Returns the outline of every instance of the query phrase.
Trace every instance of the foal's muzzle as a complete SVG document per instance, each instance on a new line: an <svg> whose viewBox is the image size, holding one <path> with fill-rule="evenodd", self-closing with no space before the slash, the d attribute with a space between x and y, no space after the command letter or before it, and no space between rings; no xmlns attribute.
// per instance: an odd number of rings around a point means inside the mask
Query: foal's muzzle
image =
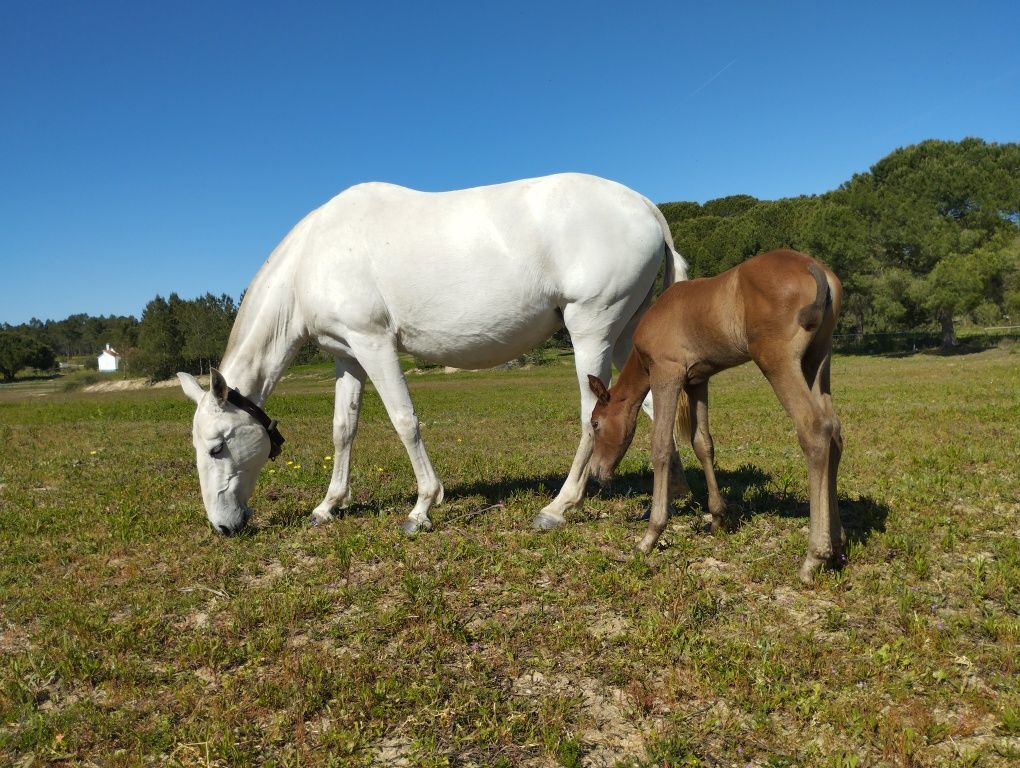
<svg viewBox="0 0 1020 768"><path fill-rule="evenodd" d="M607 469L604 465L601 464L591 465L589 476L601 486L605 487L610 483L612 476L612 471Z"/></svg>

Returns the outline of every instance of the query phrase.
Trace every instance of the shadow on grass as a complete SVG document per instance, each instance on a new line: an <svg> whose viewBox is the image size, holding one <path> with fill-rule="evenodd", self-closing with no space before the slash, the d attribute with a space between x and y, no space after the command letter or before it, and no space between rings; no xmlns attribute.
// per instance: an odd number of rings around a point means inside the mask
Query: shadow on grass
<svg viewBox="0 0 1020 768"><path fill-rule="evenodd" d="M767 514L787 518L809 518L809 503L807 497L794 492L780 481L754 465L746 464L734 470L717 469L716 474L721 493L728 504L729 529L737 530L756 515ZM517 494L555 494L564 481L563 475L544 475L493 482L479 482L452 486L447 489L448 496L482 496L490 505L495 505ZM850 542L865 543L875 531L882 532L890 510L888 506L870 497L852 498L841 495L838 500L842 523ZM651 496L653 477L651 471L629 471L618 475L606 486L589 485L589 494L604 499ZM687 501L674 502L672 515L700 515L707 507L707 486L702 472L688 467L686 472L693 496Z"/></svg>
<svg viewBox="0 0 1020 768"><path fill-rule="evenodd" d="M791 490L785 482L750 464L745 464L734 470L716 469L721 493L727 503L728 529L734 532L758 515L773 515L784 518L809 518L808 498ZM456 518L460 526L491 513L513 497L534 495L551 497L557 493L564 480L562 473L448 485L445 492L448 501L481 496L486 506L473 511L459 513ZM890 507L872 498L840 496L839 501L840 515L849 543L866 543L873 533L884 531ZM589 495L604 500L621 500L634 497L651 497L653 476L650 470L631 470L617 475L608 486L589 483ZM689 499L674 501L671 516L700 517L707 508L707 487L702 471L688 465L685 471L693 493ZM308 526L310 508L299 503L282 510L278 509L259 525L248 526L242 535L257 535L263 528ZM353 518L374 517L383 514L404 514L414 505L414 497L391 499L385 510L381 510L379 503L357 502L336 513L336 517ZM263 494L261 501L273 507L286 497L278 491L270 490ZM642 516L647 519L647 508Z"/></svg>

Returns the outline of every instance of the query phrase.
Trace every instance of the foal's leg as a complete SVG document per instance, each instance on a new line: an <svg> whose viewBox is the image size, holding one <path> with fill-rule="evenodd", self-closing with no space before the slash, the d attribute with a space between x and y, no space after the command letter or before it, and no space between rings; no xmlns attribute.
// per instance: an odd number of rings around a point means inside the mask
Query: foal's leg
<svg viewBox="0 0 1020 768"><path fill-rule="evenodd" d="M812 583L817 570L832 559L835 553L832 538L834 508L830 486L835 482L830 476L833 468L831 454L835 426L828 412L810 390L804 376L799 360L791 359L787 349L780 351L775 362L756 358L764 371L783 406L794 422L800 444L808 463L810 488L810 529L807 554L799 572L800 580L806 584Z"/></svg>
<svg viewBox="0 0 1020 768"><path fill-rule="evenodd" d="M418 418L415 413L393 340L387 337L366 336L349 338L349 343L359 362L375 386L393 425L407 451L414 470L418 488L417 502L402 527L405 533L412 534L422 530L430 530L432 526L428 513L432 506L443 502L444 490L428 456L420 434Z"/></svg>
<svg viewBox="0 0 1020 768"><path fill-rule="evenodd" d="M832 403L830 380L831 358L831 347L826 350L821 362L813 376L809 376L809 380L813 380L812 392L833 425L832 440L830 445L828 483L823 492L827 494L830 512L829 523L829 536L835 554L841 554L845 545L845 535L838 510L837 489L837 475L843 449L843 440L841 430L841 423Z"/></svg>
<svg viewBox="0 0 1020 768"><path fill-rule="evenodd" d="M574 336L572 340L574 348L575 364L580 391L581 440L565 482L556 498L538 513L533 522L533 528L543 530L557 528L566 522L565 513L580 507L584 498L589 472L589 464L594 444L593 434L590 419L595 403L595 397L588 384L588 374L595 375L603 381L608 381L610 372L610 345L605 337Z"/></svg>
<svg viewBox="0 0 1020 768"><path fill-rule="evenodd" d="M682 497L690 494L690 490L678 451L676 445L671 458L670 483L670 493L672 497ZM618 371L622 371L624 365L633 347L633 330L641 316L635 316L616 343L613 352L613 362ZM653 422L655 418L651 390L642 403L642 409Z"/></svg>
<svg viewBox="0 0 1020 768"><path fill-rule="evenodd" d="M333 428L334 457L331 480L325 498L311 513L311 524L316 525L333 519L335 509L345 507L350 503L350 466L351 446L356 434L365 376L365 370L353 359L337 358Z"/></svg>
<svg viewBox="0 0 1020 768"><path fill-rule="evenodd" d="M652 507L647 531L637 548L646 554L652 551L667 523L671 498L670 491L670 480L671 458L675 450L673 435L673 426L678 405L677 401L684 384L682 374L677 377L660 381L653 381L652 390L655 411L657 418L653 421L652 440L652 461L654 473Z"/></svg>
<svg viewBox="0 0 1020 768"><path fill-rule="evenodd" d="M713 532L717 532L723 525L726 513L726 505L720 494L714 468L714 443L709 430L708 411L708 381L699 384L687 386L687 392L690 399L692 446L704 472L708 491L708 504L712 519L711 527Z"/></svg>

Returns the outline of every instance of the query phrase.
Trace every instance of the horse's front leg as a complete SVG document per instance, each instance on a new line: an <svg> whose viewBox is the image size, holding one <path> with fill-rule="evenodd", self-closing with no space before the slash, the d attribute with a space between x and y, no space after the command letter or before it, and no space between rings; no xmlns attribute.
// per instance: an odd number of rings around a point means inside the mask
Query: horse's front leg
<svg viewBox="0 0 1020 768"><path fill-rule="evenodd" d="M329 521L334 517L335 510L349 506L351 500L350 481L350 469L351 447L357 431L364 382L366 374L361 365L353 359L336 358L335 401L333 423L333 438L334 450L332 476L325 498L311 513L311 524L316 525Z"/></svg>
<svg viewBox="0 0 1020 768"><path fill-rule="evenodd" d="M350 338L351 346L363 368L373 383L396 431L407 451L415 474L418 488L417 502L402 527L404 532L409 535L433 528L428 513L433 506L443 501L444 489L430 461L420 434L419 422L415 412L400 364L396 346L392 339L373 337Z"/></svg>

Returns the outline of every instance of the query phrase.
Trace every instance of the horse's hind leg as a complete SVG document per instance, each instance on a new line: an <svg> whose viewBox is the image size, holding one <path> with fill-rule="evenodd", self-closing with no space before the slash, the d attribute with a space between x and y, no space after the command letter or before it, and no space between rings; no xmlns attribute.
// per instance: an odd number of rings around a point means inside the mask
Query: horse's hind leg
<svg viewBox="0 0 1020 768"><path fill-rule="evenodd" d="M594 441L590 419L595 403L595 397L588 384L588 374L595 375L603 381L608 381L611 367L610 360L611 345L604 336L590 336L572 335L576 370L580 392L581 439L568 475L559 493L554 500L539 512L533 522L533 528L541 530L557 528L565 523L565 513L580 507L584 499L589 472L589 463L593 449Z"/></svg>
<svg viewBox="0 0 1020 768"><path fill-rule="evenodd" d="M353 359L337 358L333 428L334 455L331 480L325 498L311 513L311 524L316 525L331 520L337 508L346 507L350 502L350 467L351 447L357 431L365 374L364 369Z"/></svg>
<svg viewBox="0 0 1020 768"><path fill-rule="evenodd" d="M431 529L432 524L429 518L429 509L443 500L444 490L432 465L421 438L418 419L415 413L393 340L387 337L367 337L349 338L349 342L359 362L373 382L394 427L406 449L413 467L418 487L418 495L416 503L403 526L404 533L409 534Z"/></svg>

